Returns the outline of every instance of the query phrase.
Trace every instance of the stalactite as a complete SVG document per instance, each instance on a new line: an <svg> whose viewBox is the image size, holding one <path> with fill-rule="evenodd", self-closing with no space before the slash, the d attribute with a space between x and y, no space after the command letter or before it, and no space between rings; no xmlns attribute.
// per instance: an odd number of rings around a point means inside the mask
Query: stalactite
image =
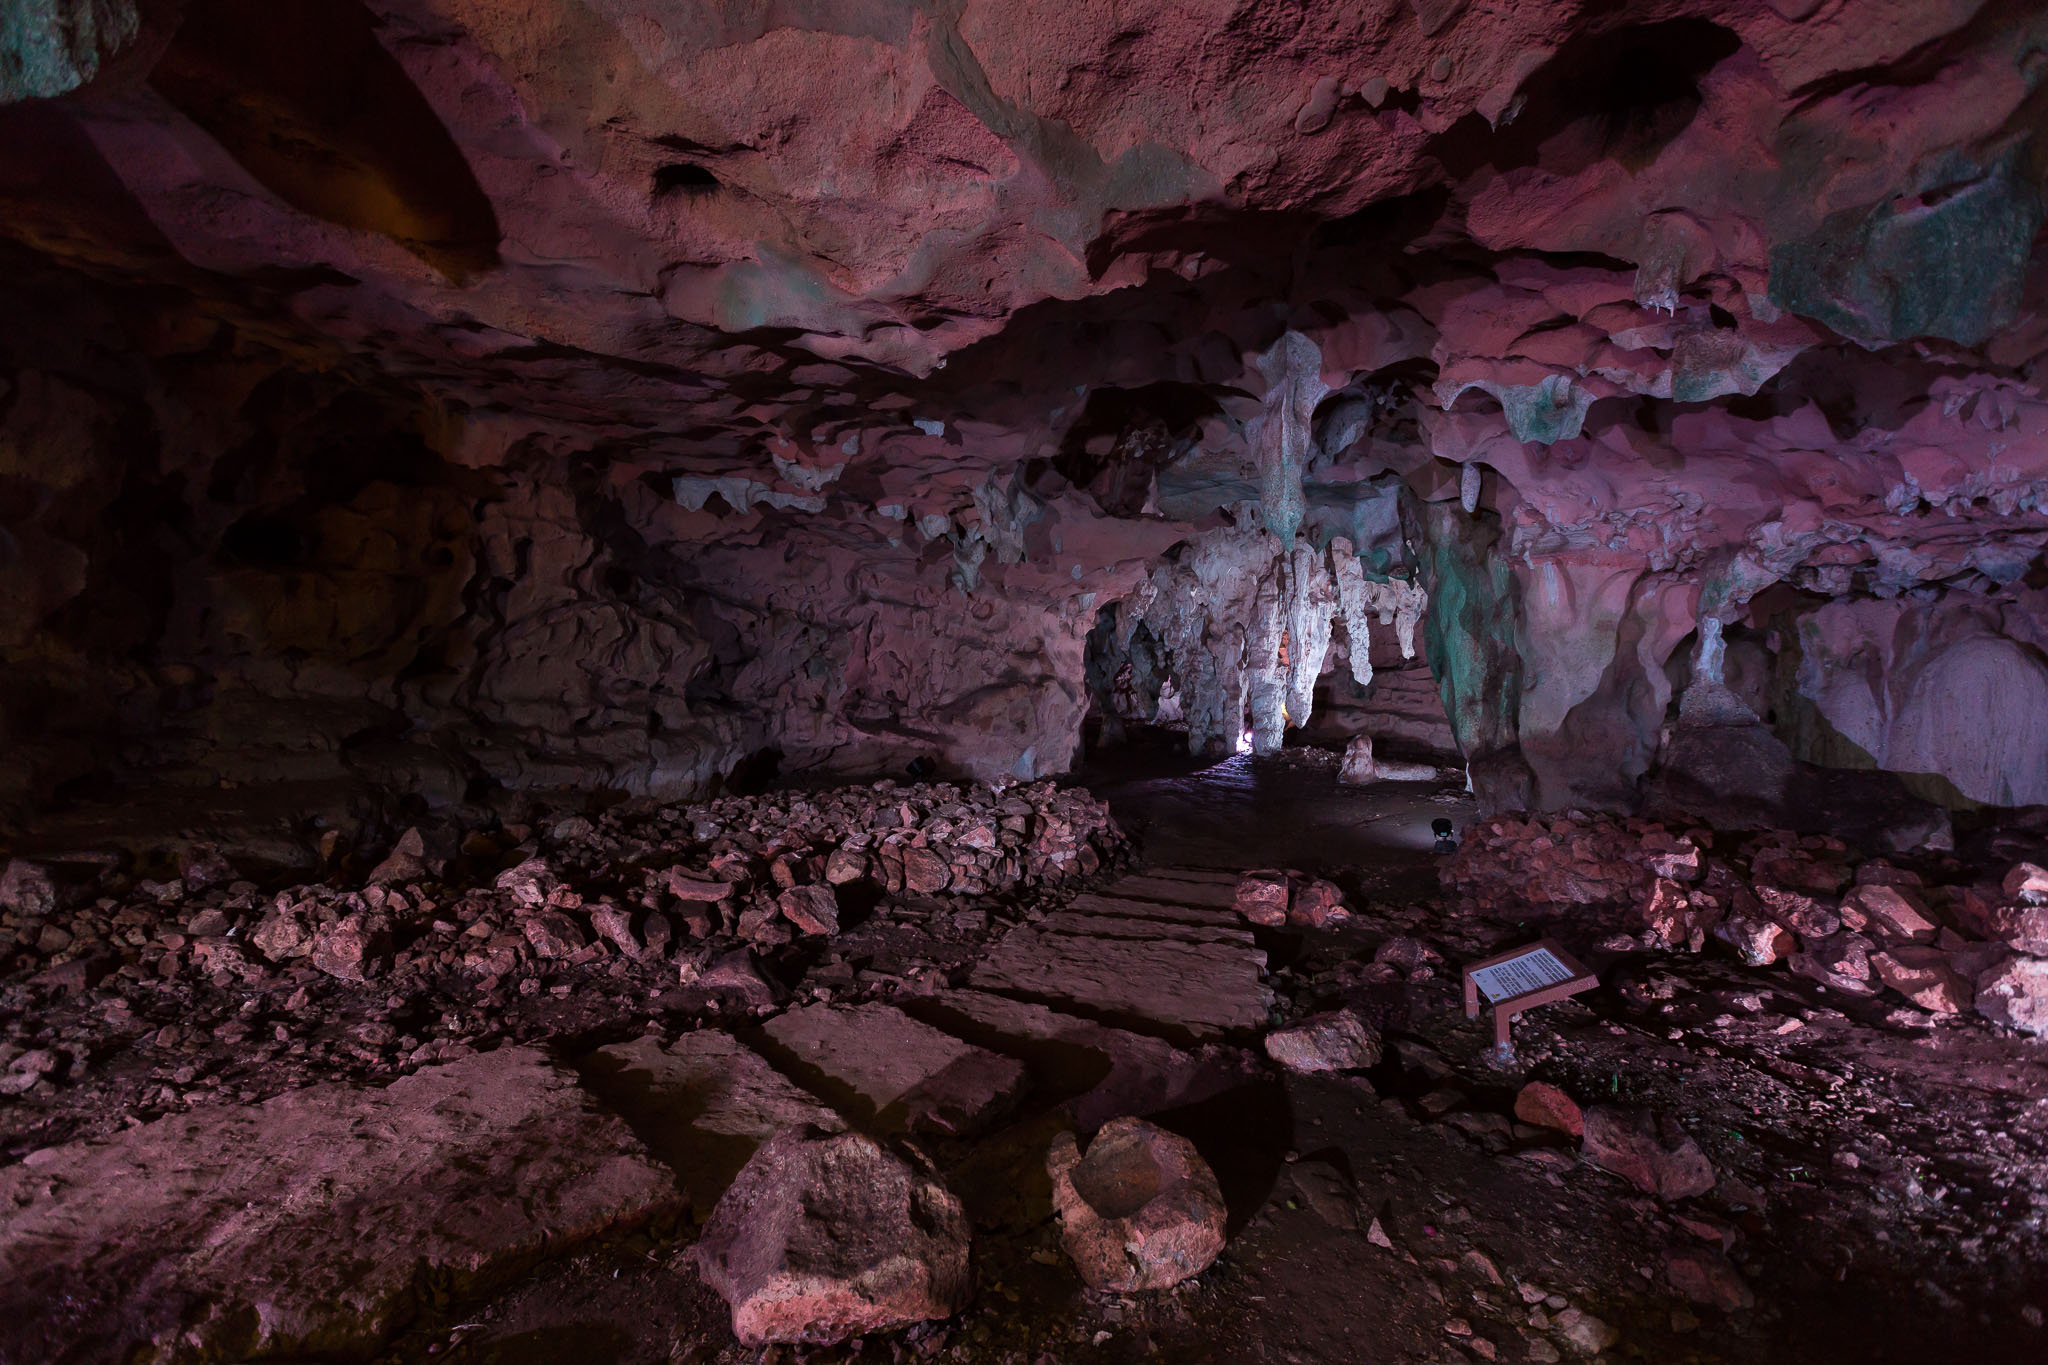
<svg viewBox="0 0 2048 1365"><path fill-rule="evenodd" d="M1316 404L1331 390L1321 377L1322 355L1315 342L1298 332L1288 331L1258 358L1258 368L1268 386L1261 413L1248 424L1246 436L1255 454L1260 473L1261 511L1265 526L1286 547L1291 546L1307 511L1302 481L1314 443L1311 423Z"/></svg>

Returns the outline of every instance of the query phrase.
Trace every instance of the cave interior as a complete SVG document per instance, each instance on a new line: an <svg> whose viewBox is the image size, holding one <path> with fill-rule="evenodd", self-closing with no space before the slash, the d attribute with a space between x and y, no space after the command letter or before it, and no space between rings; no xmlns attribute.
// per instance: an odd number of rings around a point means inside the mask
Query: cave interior
<svg viewBox="0 0 2048 1365"><path fill-rule="evenodd" d="M292 0L0 0L0 1359L24 1361L1286 1363L2040 1361L2048 1340L2048 7L2037 0ZM1598 982L1518 1017L1507 1049L1462 1005L1466 966L1543 941Z"/></svg>

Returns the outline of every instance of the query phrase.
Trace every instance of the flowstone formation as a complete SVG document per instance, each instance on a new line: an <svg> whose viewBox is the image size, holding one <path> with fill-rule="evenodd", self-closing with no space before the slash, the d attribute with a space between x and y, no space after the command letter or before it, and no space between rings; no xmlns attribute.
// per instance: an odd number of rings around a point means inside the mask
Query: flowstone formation
<svg viewBox="0 0 2048 1365"><path fill-rule="evenodd" d="M2040 8L1918 0L1579 5L1312 4L1287 10L967 4L840 15L325 0L284 13L242 0L39 0L0 27L0 449L6 473L2 797L14 817L151 789L287 862L336 825L387 829L417 806L489 808L504 790L602 787L676 799L754 771L866 774L916 761L977 780L1055 775L1133 723L1185 724L1195 749L1370 736L1464 763L1487 806L1718 809L1783 820L1808 769L1885 772L1884 791L1957 809L2048 801L2039 717L2048 698L2048 406L2042 398ZM1376 676L1366 618L1426 638L1400 675ZM1683 710L1715 632L1724 645L1712 726Z"/></svg>

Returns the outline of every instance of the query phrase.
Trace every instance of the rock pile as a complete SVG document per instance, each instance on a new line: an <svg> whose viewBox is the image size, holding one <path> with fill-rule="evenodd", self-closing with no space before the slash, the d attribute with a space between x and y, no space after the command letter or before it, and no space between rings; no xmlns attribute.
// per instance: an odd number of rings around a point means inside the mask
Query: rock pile
<svg viewBox="0 0 2048 1365"><path fill-rule="evenodd" d="M44 868L14 859L0 878L0 973L28 973L37 983L76 990L109 975L173 977L183 972L254 979L301 962L338 979L360 984L416 968L449 967L497 978L537 959L578 964L621 957L634 962L673 959L686 941L736 937L765 947L838 931L838 888L864 883L887 895L981 896L1011 893L1093 873L1123 851L1122 839L1102 802L1046 783L1007 789L883 783L828 793L723 799L700 805L639 805L592 820L570 816L539 837L523 825L470 837L471 863L512 860L504 870L468 885L424 857L424 843L413 830L358 890L323 882L293 885L267 896L203 849L175 881L130 880L107 858L97 884L59 891Z"/></svg>
<svg viewBox="0 0 2048 1365"><path fill-rule="evenodd" d="M1942 864L1931 886L1922 874L1879 859L1858 861L1841 840L1772 830L1717 850L1714 832L1697 828L1676 833L1653 821L1568 817L1478 824L1440 871L1445 889L1463 911L1510 923L1568 913L1583 926L1611 930L1603 948L1701 953L1714 942L1751 967L1784 964L1791 972L1848 997L1875 997L1888 989L1921 1011L1953 1015L1973 1008L1996 1023L2048 1035L2048 871L2023 861L1993 880L1972 880L1954 859Z"/></svg>
<svg viewBox="0 0 2048 1365"><path fill-rule="evenodd" d="M212 1101L253 1101L310 1081L383 1077L463 1056L506 1037L538 1039L566 1026L565 1010L596 1019L645 1012L656 999L696 1012L755 1014L787 999L791 980L813 998L897 988L933 956L1033 912L1031 903L1125 855L1123 838L1099 801L1046 783L1005 788L884 783L848 789L673 805L636 803L604 813L471 833L465 840L412 830L371 870L266 890L203 845L139 871L122 856L74 854L46 866L15 858L0 873L0 999L10 1008L0 1040L0 1092L73 1111L60 1133L100 1121L81 1089L119 1093L119 1110L145 1118ZM21 1109L0 1127L7 1144L42 1120ZM849 915L866 935L853 950L847 944Z"/></svg>

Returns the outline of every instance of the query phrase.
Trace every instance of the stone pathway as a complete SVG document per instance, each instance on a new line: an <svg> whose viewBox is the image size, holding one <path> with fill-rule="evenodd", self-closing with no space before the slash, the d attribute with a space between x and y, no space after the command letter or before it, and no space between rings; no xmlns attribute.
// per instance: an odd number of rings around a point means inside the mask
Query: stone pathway
<svg viewBox="0 0 2048 1365"><path fill-rule="evenodd" d="M376 1349L426 1301L483 1294L534 1263L606 1234L708 1216L748 1160L777 1133L793 1129L977 1139L961 1179L1011 1187L1015 1162L1038 1168L1049 1133L1200 1104L1254 1081L1261 1068L1251 1053L1216 1042L1264 1028L1271 1002L1261 950L1229 905L1234 876L1164 868L1122 880L1000 938L966 989L791 1008L751 1030L700 1029L665 1043L653 1035L596 1049L571 1067L533 1048L508 1047L425 1068L382 1088L348 1082L310 1086L259 1104L210 1107L140 1125L111 1139L49 1148L0 1173L0 1359L115 1358L142 1344L167 1355L358 1354Z"/></svg>
<svg viewBox="0 0 2048 1365"><path fill-rule="evenodd" d="M1262 978L1267 960L1240 918L1228 909L1236 880L1233 874L1187 870L1159 869L1122 879L1099 895L1076 896L1069 909L1011 932L970 975L974 989L1033 1000L1106 1022L1183 1041L1210 1041L1241 1037L1266 1026L1273 1000Z"/></svg>

